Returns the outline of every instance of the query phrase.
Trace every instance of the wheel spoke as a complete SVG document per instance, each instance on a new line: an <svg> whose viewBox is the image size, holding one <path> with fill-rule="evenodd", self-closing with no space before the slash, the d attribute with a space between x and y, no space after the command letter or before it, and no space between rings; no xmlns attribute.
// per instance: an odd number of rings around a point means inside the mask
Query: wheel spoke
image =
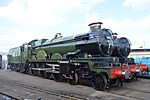
<svg viewBox="0 0 150 100"><path fill-rule="evenodd" d="M72 85L76 85L78 83L79 79L78 75L79 74L76 73L72 74L72 78L74 79L69 79L69 83Z"/></svg>
<svg viewBox="0 0 150 100"><path fill-rule="evenodd" d="M97 90L105 90L105 89L107 85L107 80L105 76L103 75L94 75L92 80L92 84L93 88L95 88Z"/></svg>

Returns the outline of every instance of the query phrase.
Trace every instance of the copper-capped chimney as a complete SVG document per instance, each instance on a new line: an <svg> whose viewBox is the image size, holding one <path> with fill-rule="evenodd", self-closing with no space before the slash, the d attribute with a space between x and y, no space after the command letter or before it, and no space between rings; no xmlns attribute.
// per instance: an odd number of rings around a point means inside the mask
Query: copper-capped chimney
<svg viewBox="0 0 150 100"><path fill-rule="evenodd" d="M91 32L94 31L99 31L97 30L101 29L101 25L104 23L100 22L93 22L95 23L91 23L87 26L90 26L90 30Z"/></svg>

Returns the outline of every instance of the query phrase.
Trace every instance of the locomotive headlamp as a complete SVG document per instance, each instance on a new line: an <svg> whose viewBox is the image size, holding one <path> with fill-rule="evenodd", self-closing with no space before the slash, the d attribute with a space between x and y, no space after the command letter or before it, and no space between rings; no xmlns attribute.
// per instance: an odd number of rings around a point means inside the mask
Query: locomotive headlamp
<svg viewBox="0 0 150 100"><path fill-rule="evenodd" d="M136 72L138 73L142 70L140 68L135 70L137 71Z"/></svg>

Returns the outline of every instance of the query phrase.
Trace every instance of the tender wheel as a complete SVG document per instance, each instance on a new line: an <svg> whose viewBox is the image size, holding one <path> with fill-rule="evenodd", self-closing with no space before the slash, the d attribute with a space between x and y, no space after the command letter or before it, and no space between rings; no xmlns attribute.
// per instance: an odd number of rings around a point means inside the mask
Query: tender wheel
<svg viewBox="0 0 150 100"><path fill-rule="evenodd" d="M92 85L94 89L104 91L106 89L108 81L107 83L107 81L106 77L102 74L100 75L94 75L92 79Z"/></svg>
<svg viewBox="0 0 150 100"><path fill-rule="evenodd" d="M25 64L20 64L19 67L19 72L24 73L25 73L25 66L26 68Z"/></svg>
<svg viewBox="0 0 150 100"><path fill-rule="evenodd" d="M70 79L68 80L71 85L76 85L78 83L79 79L79 78L77 73L73 73L75 74L72 74L72 79Z"/></svg>
<svg viewBox="0 0 150 100"><path fill-rule="evenodd" d="M10 64L10 69L13 71L15 71L13 65L14 64Z"/></svg>
<svg viewBox="0 0 150 100"><path fill-rule="evenodd" d="M110 85L113 87L115 87L119 85L119 79L117 78L110 80Z"/></svg>
<svg viewBox="0 0 150 100"><path fill-rule="evenodd" d="M63 80L63 77L59 74L52 74L52 77L55 81L59 82Z"/></svg>
<svg viewBox="0 0 150 100"><path fill-rule="evenodd" d="M25 73L25 68L21 67L20 70L21 73Z"/></svg>

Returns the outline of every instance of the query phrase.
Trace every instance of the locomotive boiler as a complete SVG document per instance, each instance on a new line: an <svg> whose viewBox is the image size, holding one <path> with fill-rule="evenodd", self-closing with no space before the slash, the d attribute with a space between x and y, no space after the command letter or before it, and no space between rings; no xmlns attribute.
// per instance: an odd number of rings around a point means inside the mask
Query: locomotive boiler
<svg viewBox="0 0 150 100"><path fill-rule="evenodd" d="M92 56L107 57L111 57L109 56L116 57L120 57L125 58L129 55L130 51L130 43L128 39L124 37L119 38L115 37L115 39L113 33L111 30L107 29L101 29L101 22L97 22L95 23L89 24L90 28L90 32L82 34L76 35L77 36L63 37L62 38L61 33L56 34L55 38L54 38L51 40L48 39L43 42L42 41L44 40L39 40L32 42L31 43L32 47L38 52L42 49L45 53L44 55L47 57L53 57L53 55L57 53L61 57L65 56L66 57L85 57Z"/></svg>

